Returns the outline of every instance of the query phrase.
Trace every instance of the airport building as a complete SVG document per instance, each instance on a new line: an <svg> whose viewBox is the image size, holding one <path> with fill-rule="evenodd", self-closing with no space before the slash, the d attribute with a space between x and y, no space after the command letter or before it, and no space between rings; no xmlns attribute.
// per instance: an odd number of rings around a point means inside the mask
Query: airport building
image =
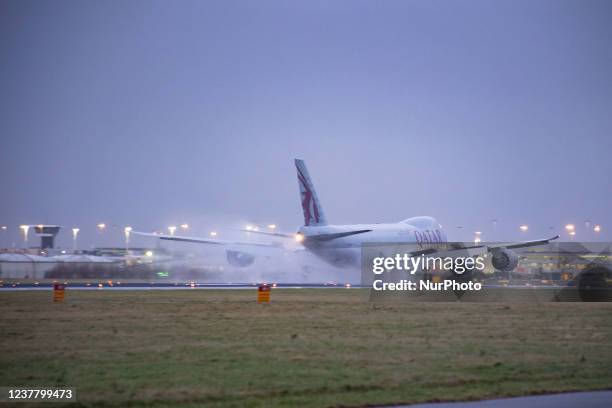
<svg viewBox="0 0 612 408"><path fill-rule="evenodd" d="M52 225L46 225L41 224L33 226L34 231L37 236L41 238L40 245L40 250L50 249L54 249L54 244L55 238L59 232L62 226Z"/></svg>
<svg viewBox="0 0 612 408"><path fill-rule="evenodd" d="M534 247L521 251L518 266L512 274L513 279L527 278L555 282L561 282L570 280L584 270L595 263L612 265L612 254L608 243L592 243L560 242L538 247Z"/></svg>
<svg viewBox="0 0 612 408"><path fill-rule="evenodd" d="M25 253L0 253L0 278L5 279L41 279L54 268L56 264L52 258Z"/></svg>

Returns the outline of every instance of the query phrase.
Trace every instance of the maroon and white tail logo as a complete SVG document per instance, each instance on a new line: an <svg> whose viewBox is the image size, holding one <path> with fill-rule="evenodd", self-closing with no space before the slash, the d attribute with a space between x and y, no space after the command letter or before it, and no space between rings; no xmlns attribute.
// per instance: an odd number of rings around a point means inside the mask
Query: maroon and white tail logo
<svg viewBox="0 0 612 408"><path fill-rule="evenodd" d="M300 183L301 187L301 202L303 210L304 218L304 224L307 226L311 224L311 219L315 224L320 222L320 218L319 211L315 202L314 198L313 193L306 179L300 169L298 167L298 179Z"/></svg>

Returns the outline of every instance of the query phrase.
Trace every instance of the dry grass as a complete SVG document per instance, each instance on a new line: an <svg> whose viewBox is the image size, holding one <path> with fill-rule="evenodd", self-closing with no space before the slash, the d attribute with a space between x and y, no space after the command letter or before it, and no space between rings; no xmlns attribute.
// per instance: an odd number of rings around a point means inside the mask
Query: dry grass
<svg viewBox="0 0 612 408"><path fill-rule="evenodd" d="M51 304L51 292L0 292L0 385L19 386L67 385L76 387L80 403L87 406L297 406L356 406L439 400L472 399L560 391L612 388L612 304L554 303L508 305L456 303L371 304L365 301L363 291L342 289L274 290L272 305L256 305L254 290L115 291L68 292L64 304Z"/></svg>

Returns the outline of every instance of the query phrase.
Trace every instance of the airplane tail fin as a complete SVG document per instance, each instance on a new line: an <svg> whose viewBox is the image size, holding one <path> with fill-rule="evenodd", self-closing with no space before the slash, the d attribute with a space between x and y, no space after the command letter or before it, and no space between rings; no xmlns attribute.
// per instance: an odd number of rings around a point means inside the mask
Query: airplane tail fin
<svg viewBox="0 0 612 408"><path fill-rule="evenodd" d="M317 226L328 225L322 208L305 164L303 160L299 159L295 159L295 163L297 171L298 181L300 192L301 203L304 216L304 226Z"/></svg>

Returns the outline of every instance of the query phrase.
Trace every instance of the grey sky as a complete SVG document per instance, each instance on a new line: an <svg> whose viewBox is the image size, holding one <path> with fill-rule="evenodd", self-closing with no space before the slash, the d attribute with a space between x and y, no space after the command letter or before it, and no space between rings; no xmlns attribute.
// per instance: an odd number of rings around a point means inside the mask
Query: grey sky
<svg viewBox="0 0 612 408"><path fill-rule="evenodd" d="M96 242L95 224L101 221L148 230L186 221L200 234L235 221L277 222L284 230L293 230L302 223L293 157L305 158L330 223L393 222L414 215L434 215L454 239L471 239L476 229L495 239L520 239L519 223L529 223L527 238L545 235L571 221L584 230L584 219L603 224L603 238L610 239L612 188L612 1L348 1L320 2L224 1L216 2L96 1L4 1L0 1L0 179L2 186L0 221L13 229L0 245L17 238L17 224L46 222L81 227L83 246ZM490 219L501 220L493 234ZM60 243L70 242L66 230Z"/></svg>

